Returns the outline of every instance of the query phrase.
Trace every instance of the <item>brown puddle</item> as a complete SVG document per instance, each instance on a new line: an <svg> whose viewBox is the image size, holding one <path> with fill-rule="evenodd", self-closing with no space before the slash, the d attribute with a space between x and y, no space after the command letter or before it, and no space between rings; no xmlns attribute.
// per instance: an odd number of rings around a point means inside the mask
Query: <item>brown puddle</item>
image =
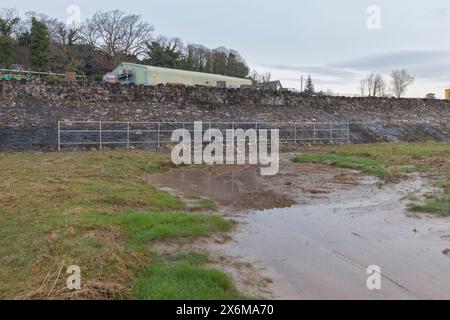
<svg viewBox="0 0 450 320"><path fill-rule="evenodd" d="M264 274L274 280L271 287L275 298L286 299L450 299L450 260L442 252L450 243L446 237L450 231L450 220L426 217L418 218L410 218L405 215L405 202L399 201L411 186L411 181L395 186L386 186L381 189L369 180L366 184L347 191L336 190L330 194L326 200L316 200L309 204L295 206L290 208L265 210L242 216L239 230L234 233L232 242L211 248L244 262L250 262L265 269ZM366 273L367 267L373 265L380 266L382 273L381 290L368 290L366 283L368 277Z"/></svg>
<svg viewBox="0 0 450 320"><path fill-rule="evenodd" d="M149 182L153 185L187 197L201 197L210 199L234 212L252 209L266 209L290 207L296 204L302 203L312 198L322 198L337 186L346 189L356 186L359 175L348 170L342 170L319 165L301 165L290 162L288 156L281 160L280 171L276 176L266 177L260 176L258 167L249 165L237 166L230 165L218 166L193 166L172 171L167 173L148 176Z"/></svg>
<svg viewBox="0 0 450 320"><path fill-rule="evenodd" d="M288 207L298 203L285 195L268 190L264 182L264 178L259 175L259 169L255 166L226 166L214 167L201 166L178 170L163 174L150 176L149 181L152 185L170 190L186 197L199 197L211 199L220 205L232 209L236 211L248 209L260 209Z"/></svg>
<svg viewBox="0 0 450 320"><path fill-rule="evenodd" d="M450 247L450 220L426 217L416 218L407 217L405 209L407 194L424 190L423 183L418 179L381 187L375 179L364 177L352 171L317 165L293 164L285 156L281 163L281 171L276 177L259 177L257 168L249 166L193 167L151 177L151 183L157 186L167 188L189 197L206 197L225 207L224 212L238 214L239 227L232 235L232 241L207 245L208 250L216 256L230 257L242 264L250 263L263 278L271 279L269 288L272 293L268 298L293 299L450 299L450 260L442 251ZM382 290L367 290L366 283L368 276L365 269L372 265L380 266L382 273Z"/></svg>

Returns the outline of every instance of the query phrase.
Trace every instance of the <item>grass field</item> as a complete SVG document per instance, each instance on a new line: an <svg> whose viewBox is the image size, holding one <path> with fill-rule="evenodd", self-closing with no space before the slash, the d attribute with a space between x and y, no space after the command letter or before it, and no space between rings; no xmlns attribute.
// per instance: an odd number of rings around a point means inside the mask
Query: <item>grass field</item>
<svg viewBox="0 0 450 320"><path fill-rule="evenodd" d="M184 243L219 232L229 231L234 226L232 222L211 214L204 214L204 210L210 210L214 207L207 201L200 199L197 208L187 211L181 199L150 186L145 180L144 175L167 171L164 156L146 152L106 151L105 152L35 153L0 154L0 266L0 298L17 298L50 299L62 298L125 299L131 298L148 299L192 299L241 298L228 276L207 266L208 257L194 252L181 252L173 257L167 257L155 251L154 244L165 243ZM75 293L66 290L66 267L76 265L81 268L82 290Z"/></svg>
<svg viewBox="0 0 450 320"><path fill-rule="evenodd" d="M165 255L157 250L162 245L190 243L196 239L231 230L234 223L212 214L216 208L211 201L198 198L195 206L185 204L182 199L152 187L146 180L145 176L171 170L165 157L154 153L135 151L105 151L99 152L37 153L0 153L0 298L56 299L60 298L119 299L234 299L247 298L237 291L230 278L222 272L210 267L209 257L203 253L188 251ZM407 173L422 172L440 191L427 195L424 202L411 204L410 211L429 212L444 216L450 215L450 143L394 143L388 144L317 147L292 160L299 162L315 162L359 170L388 181L395 181ZM82 290L75 293L66 290L66 268L71 265L80 266L82 274Z"/></svg>
<svg viewBox="0 0 450 320"><path fill-rule="evenodd" d="M426 142L422 143L388 143L365 145L325 146L313 149L310 153L303 154L296 157L292 161L299 163L321 163L344 168L354 169L375 176L388 182L394 182L410 172L420 172L429 178L431 182L440 191L425 195L427 199L424 203L412 203L409 207L410 211L429 213L445 216L450 216L450 143L443 143Z"/></svg>

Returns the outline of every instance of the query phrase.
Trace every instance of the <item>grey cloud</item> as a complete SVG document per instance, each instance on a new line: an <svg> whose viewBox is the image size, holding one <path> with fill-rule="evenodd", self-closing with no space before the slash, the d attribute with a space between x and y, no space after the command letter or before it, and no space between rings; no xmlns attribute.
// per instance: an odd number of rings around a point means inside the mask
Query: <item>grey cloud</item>
<svg viewBox="0 0 450 320"><path fill-rule="evenodd" d="M377 72L388 73L394 69L404 68L415 74L417 77L435 80L450 79L450 51L432 51L411 50L407 51L402 51L373 55L364 57L348 61L332 64L331 65L336 68L347 68L356 71Z"/></svg>
<svg viewBox="0 0 450 320"><path fill-rule="evenodd" d="M267 67L279 70L282 70L298 72L304 74L309 74L319 76L329 77L344 78L352 78L355 76L355 72L348 70L344 68L340 68L328 66L300 66L278 65L271 65Z"/></svg>
<svg viewBox="0 0 450 320"><path fill-rule="evenodd" d="M350 83L349 79L343 78L329 79L318 77L314 77L313 75L313 79L316 84L327 85L335 85L337 84L342 85L346 85ZM294 81L299 82L300 80L300 78L280 78L281 81Z"/></svg>
<svg viewBox="0 0 450 320"><path fill-rule="evenodd" d="M403 50L405 51L390 52L379 54L370 55L342 62L332 63L322 66L299 66L277 65L266 66L274 69L291 71L309 74L319 78L322 82L339 83L345 83L345 81L350 81L360 77L361 73L372 72L383 73L387 74L396 69L405 68L419 78L438 81L450 81L450 51Z"/></svg>
<svg viewBox="0 0 450 320"><path fill-rule="evenodd" d="M441 62L448 61L450 57L450 51L431 51L409 50L392 52L367 56L360 58L333 64L330 65L337 68L347 68L360 70L364 70L376 68L383 69L381 68L387 69L412 66Z"/></svg>
<svg viewBox="0 0 450 320"><path fill-rule="evenodd" d="M450 15L450 9L446 8L437 8L435 9L431 9L427 12L430 17L431 15L431 18L445 19L449 17Z"/></svg>

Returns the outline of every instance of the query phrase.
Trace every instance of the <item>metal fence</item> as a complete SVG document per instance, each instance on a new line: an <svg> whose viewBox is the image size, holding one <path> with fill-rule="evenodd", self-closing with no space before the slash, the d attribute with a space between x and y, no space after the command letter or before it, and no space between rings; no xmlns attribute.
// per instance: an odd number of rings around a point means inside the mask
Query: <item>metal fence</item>
<svg viewBox="0 0 450 320"><path fill-rule="evenodd" d="M195 122L119 122L97 121L58 121L58 150L83 146L94 147L101 149L106 146L127 148L142 147L155 147L159 148L165 145L177 143L171 140L173 131L179 129L185 129L193 136L201 130L195 129ZM249 129L259 130L264 129L268 130L279 129L279 143L315 143L346 144L350 143L350 126L348 122L343 123L335 122L305 123L259 122L202 122L201 136L210 129L220 130L224 136L229 129L241 129L245 131Z"/></svg>
<svg viewBox="0 0 450 320"><path fill-rule="evenodd" d="M66 77L66 74L47 72L41 72L28 70L16 69L0 69L0 75L5 76L9 76L9 78L18 80L21 79L25 79L25 78L34 76L38 77L45 76L62 77ZM78 79L85 79L86 77L87 76L80 75L76 75L74 76ZM2 77L0 77L0 80L2 80Z"/></svg>

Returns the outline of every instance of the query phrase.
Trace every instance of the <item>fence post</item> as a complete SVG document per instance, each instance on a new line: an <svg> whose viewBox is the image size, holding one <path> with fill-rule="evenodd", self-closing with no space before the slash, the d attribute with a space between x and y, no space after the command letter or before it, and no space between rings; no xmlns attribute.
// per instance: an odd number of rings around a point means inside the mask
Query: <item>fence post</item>
<svg viewBox="0 0 450 320"><path fill-rule="evenodd" d="M316 123L313 123L313 142L316 143Z"/></svg>
<svg viewBox="0 0 450 320"><path fill-rule="evenodd" d="M295 138L294 139L296 144L297 142L297 123L294 123L295 127L294 128L295 133L294 131Z"/></svg>
<svg viewBox="0 0 450 320"><path fill-rule="evenodd" d="M255 122L255 129L256 141L255 139L256 145L258 145L259 139L258 126L259 128L258 123L259 122Z"/></svg>
<svg viewBox="0 0 450 320"><path fill-rule="evenodd" d="M333 141L333 124L334 123L330 122L330 142L332 145Z"/></svg>
<svg viewBox="0 0 450 320"><path fill-rule="evenodd" d="M350 144L350 125L348 121L347 124L347 144Z"/></svg>
<svg viewBox="0 0 450 320"><path fill-rule="evenodd" d="M209 135L209 141L211 144L212 140L211 142L212 137L211 132L212 125L211 127L211 122L209 122L209 132L208 130L209 134L208 137Z"/></svg>
<svg viewBox="0 0 450 320"><path fill-rule="evenodd" d="M130 149L130 122L127 122L127 149Z"/></svg>
<svg viewBox="0 0 450 320"><path fill-rule="evenodd" d="M61 144L60 129L60 121L58 121L58 151L62 150L61 149Z"/></svg>
<svg viewBox="0 0 450 320"><path fill-rule="evenodd" d="M102 150L102 146L103 148L102 143L102 123L100 120L99 125L99 146L100 150Z"/></svg>
<svg viewBox="0 0 450 320"><path fill-rule="evenodd" d="M158 148L160 148L160 128L161 124L162 123L158 122L158 129L157 136Z"/></svg>

